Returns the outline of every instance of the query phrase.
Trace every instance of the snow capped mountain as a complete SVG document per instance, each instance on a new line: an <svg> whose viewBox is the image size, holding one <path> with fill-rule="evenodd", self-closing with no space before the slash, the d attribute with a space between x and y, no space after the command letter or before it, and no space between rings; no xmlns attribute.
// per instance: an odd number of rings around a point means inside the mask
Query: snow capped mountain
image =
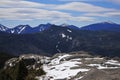
<svg viewBox="0 0 120 80"><path fill-rule="evenodd" d="M0 31L6 31L10 28L5 27L4 25L0 24Z"/></svg>
<svg viewBox="0 0 120 80"><path fill-rule="evenodd" d="M71 29L78 30L80 29L76 26L72 25L70 25L65 23L60 25L62 27L67 27Z"/></svg>
<svg viewBox="0 0 120 80"><path fill-rule="evenodd" d="M19 25L13 28L11 28L11 29L4 26L0 24L0 31L3 31L8 33L21 34L35 33L39 33L40 32L48 29L52 27L53 26L55 26L63 28L68 28L74 30L85 30L98 31L102 31L100 30L105 31L109 31L120 32L120 25L109 21L110 22L104 22L93 24L79 28L79 27L72 25L65 24L65 23L60 25L56 25L48 23L46 24L41 24L35 27L32 27L28 25Z"/></svg>
<svg viewBox="0 0 120 80"><path fill-rule="evenodd" d="M32 28L28 25L19 25L14 28L8 30L7 32L9 33L20 34L29 33L29 30L30 32Z"/></svg>
<svg viewBox="0 0 120 80"><path fill-rule="evenodd" d="M43 31L51 27L53 25L49 23L45 24L41 24L34 28L33 29L34 34L36 32L38 32Z"/></svg>
<svg viewBox="0 0 120 80"><path fill-rule="evenodd" d="M101 22L99 23L108 24L116 24L116 23L109 21L104 21L106 22Z"/></svg>
<svg viewBox="0 0 120 80"><path fill-rule="evenodd" d="M8 28L0 24L0 31L3 31L8 33L19 34L24 34L33 33L37 33L43 31L47 29L51 26L53 25L49 23L46 24L40 24L39 26L32 28L31 26L27 25L19 25L13 28Z"/></svg>
<svg viewBox="0 0 120 80"><path fill-rule="evenodd" d="M118 24L108 21L110 22L104 22L93 24L86 26L85 26L79 29L81 30L85 30L98 31L109 31L120 32L120 24Z"/></svg>
<svg viewBox="0 0 120 80"><path fill-rule="evenodd" d="M59 26L64 27L70 26L68 24L64 23Z"/></svg>

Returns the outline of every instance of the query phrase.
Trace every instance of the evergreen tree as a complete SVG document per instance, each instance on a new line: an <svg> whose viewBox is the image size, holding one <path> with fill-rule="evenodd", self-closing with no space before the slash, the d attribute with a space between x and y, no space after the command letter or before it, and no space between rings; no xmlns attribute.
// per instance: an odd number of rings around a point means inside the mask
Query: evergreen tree
<svg viewBox="0 0 120 80"><path fill-rule="evenodd" d="M28 75L28 71L22 59L19 63L19 68L17 76L17 79L15 80L25 80L26 76Z"/></svg>

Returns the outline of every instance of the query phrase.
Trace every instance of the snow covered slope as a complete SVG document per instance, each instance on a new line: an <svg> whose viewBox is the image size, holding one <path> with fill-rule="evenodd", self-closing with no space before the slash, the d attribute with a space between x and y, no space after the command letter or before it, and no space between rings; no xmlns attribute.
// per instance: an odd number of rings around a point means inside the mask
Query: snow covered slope
<svg viewBox="0 0 120 80"><path fill-rule="evenodd" d="M41 55L30 54L22 55L18 58L13 58L9 60L5 63L5 65L4 69L11 67L13 67L21 60L23 60L25 62L27 70L33 70L37 71L41 69L43 69L44 70L46 74L41 76L36 75L36 77L35 78L39 80L94 80L101 80L100 76L101 76L105 79L102 79L103 80L116 80L113 78L118 78L118 80L119 80L119 78L118 74L120 74L120 60L108 59L104 57L94 56L92 56L84 52L74 52L69 54L65 53L59 53L53 56L54 57L39 56ZM86 79L87 77L91 77L90 79ZM91 76L96 75L93 77ZM115 77L110 77L113 76ZM42 63L42 67L41 65ZM97 75L98 73L99 75ZM94 79L95 78L97 79Z"/></svg>
<svg viewBox="0 0 120 80"><path fill-rule="evenodd" d="M0 31L6 31L10 28L5 27L4 25L0 24Z"/></svg>
<svg viewBox="0 0 120 80"><path fill-rule="evenodd" d="M32 31L32 27L31 27L28 25L19 25L14 28L7 30L8 33L21 34L30 33Z"/></svg>
<svg viewBox="0 0 120 80"><path fill-rule="evenodd" d="M115 60L108 60L104 58L96 57L92 57L88 55L80 54L57 54L57 56L53 57L50 62L49 64L45 64L44 63L43 68L46 73L47 74L40 77L36 77L40 80L82 80L80 79L84 78L85 75L93 69L104 70L112 69L116 69L120 68L120 62Z"/></svg>

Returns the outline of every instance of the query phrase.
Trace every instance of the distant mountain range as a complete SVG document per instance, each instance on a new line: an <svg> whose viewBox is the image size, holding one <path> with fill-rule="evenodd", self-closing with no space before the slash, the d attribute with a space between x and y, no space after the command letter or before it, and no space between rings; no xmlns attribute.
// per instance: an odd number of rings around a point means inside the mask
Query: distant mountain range
<svg viewBox="0 0 120 80"><path fill-rule="evenodd" d="M19 34L11 34L4 32L0 32L0 52L5 52L7 53L16 55L32 53L35 54L49 55L49 56L53 55L57 53L65 52L80 51L86 51L92 54L106 56L119 56L120 58L120 39L119 32L104 31L94 31L84 30L76 29L76 27L66 27L63 25L58 26L54 25L51 25L48 29L48 27L45 29L41 31L38 32L40 33L24 34L22 33L18 35Z"/></svg>
<svg viewBox="0 0 120 80"><path fill-rule="evenodd" d="M19 25L13 28L9 28L4 26L5 25L0 24L0 31L9 33L20 34L24 34L33 33L37 33L48 29L53 25L55 24L46 23L48 24L41 24L37 26L32 28L31 26L27 25ZM73 25L69 25L63 24L59 26L63 27L67 27L73 29L79 29L79 28ZM56 24L56 26L57 26L57 25Z"/></svg>
<svg viewBox="0 0 120 80"><path fill-rule="evenodd" d="M21 34L32 33L36 33L44 30L49 28L52 24L40 24L39 26L32 28L31 26L27 25L19 25L13 28L8 28L2 25L0 25L0 31L7 32L8 33Z"/></svg>
<svg viewBox="0 0 120 80"><path fill-rule="evenodd" d="M120 32L120 24L118 24L111 22L100 22L102 23L97 23L85 26L79 29L84 30L97 31L109 31Z"/></svg>
<svg viewBox="0 0 120 80"><path fill-rule="evenodd" d="M48 24L41 24L35 27L32 27L28 25L19 25L13 28L9 28L4 26L5 25L0 24L0 31L7 32L7 33L22 34L33 33L37 33L48 29L53 25L55 24L46 23ZM72 25L68 25L66 24L58 25L61 27L66 27L77 30L83 30L98 31L109 31L120 32L120 25L115 23L109 22L100 22L102 23L97 23L86 26L80 28L76 26Z"/></svg>

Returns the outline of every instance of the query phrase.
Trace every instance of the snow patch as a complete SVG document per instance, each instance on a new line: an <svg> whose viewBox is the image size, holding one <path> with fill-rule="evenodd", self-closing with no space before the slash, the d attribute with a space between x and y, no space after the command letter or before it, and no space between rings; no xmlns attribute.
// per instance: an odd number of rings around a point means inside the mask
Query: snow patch
<svg viewBox="0 0 120 80"><path fill-rule="evenodd" d="M108 61L104 63L114 65L120 66L120 63L118 61L114 60L108 60Z"/></svg>
<svg viewBox="0 0 120 80"><path fill-rule="evenodd" d="M67 54L66 55L58 56L58 58L53 59L50 64L55 65L56 64L60 64L60 60L66 57L70 56L72 55Z"/></svg>
<svg viewBox="0 0 120 80"><path fill-rule="evenodd" d="M69 37L70 40L72 40L72 37Z"/></svg>
<svg viewBox="0 0 120 80"><path fill-rule="evenodd" d="M56 50L60 53L61 53L61 50L59 49Z"/></svg>
<svg viewBox="0 0 120 80"><path fill-rule="evenodd" d="M16 31L12 30L11 29L11 33L14 33Z"/></svg>
<svg viewBox="0 0 120 80"><path fill-rule="evenodd" d="M66 30L71 33L72 31L68 29Z"/></svg>
<svg viewBox="0 0 120 80"><path fill-rule="evenodd" d="M119 67L108 67L107 65L103 66L100 64L90 64L87 66L96 67L98 68L96 69L114 69Z"/></svg>
<svg viewBox="0 0 120 80"><path fill-rule="evenodd" d="M20 26L20 31L17 33L19 34L26 28L24 27L21 28Z"/></svg>
<svg viewBox="0 0 120 80"><path fill-rule="evenodd" d="M72 40L72 37L68 36L67 37L66 41L71 40Z"/></svg>
<svg viewBox="0 0 120 80"><path fill-rule="evenodd" d="M44 65L43 68L45 70L46 74L47 77L51 77L49 76L53 77L53 80L58 79L69 79L69 77L73 77L73 76L77 75L77 73L81 72L85 72L90 70L88 69L81 69L83 68L79 69L81 68L77 69L70 69L73 67L79 66L76 64L82 64L80 62L74 61L75 62L69 61L63 61L65 62L58 64L60 65L51 65L53 66ZM63 57L65 57L64 55ZM67 55L66 54L66 56L67 56Z"/></svg>
<svg viewBox="0 0 120 80"><path fill-rule="evenodd" d="M71 40L72 40L72 37L68 35L66 35L63 33L61 34L62 38L66 38L66 41Z"/></svg>
<svg viewBox="0 0 120 80"><path fill-rule="evenodd" d="M60 53L61 53L61 50L58 48L60 43L58 40L58 44L56 46L57 51Z"/></svg>
<svg viewBox="0 0 120 80"><path fill-rule="evenodd" d="M61 34L63 39L64 38L67 36L63 33Z"/></svg>
<svg viewBox="0 0 120 80"><path fill-rule="evenodd" d="M6 31L8 29L2 25L0 25L0 30L2 31Z"/></svg>
<svg viewBox="0 0 120 80"><path fill-rule="evenodd" d="M85 60L103 60L105 58L94 57L96 58L85 58Z"/></svg>

